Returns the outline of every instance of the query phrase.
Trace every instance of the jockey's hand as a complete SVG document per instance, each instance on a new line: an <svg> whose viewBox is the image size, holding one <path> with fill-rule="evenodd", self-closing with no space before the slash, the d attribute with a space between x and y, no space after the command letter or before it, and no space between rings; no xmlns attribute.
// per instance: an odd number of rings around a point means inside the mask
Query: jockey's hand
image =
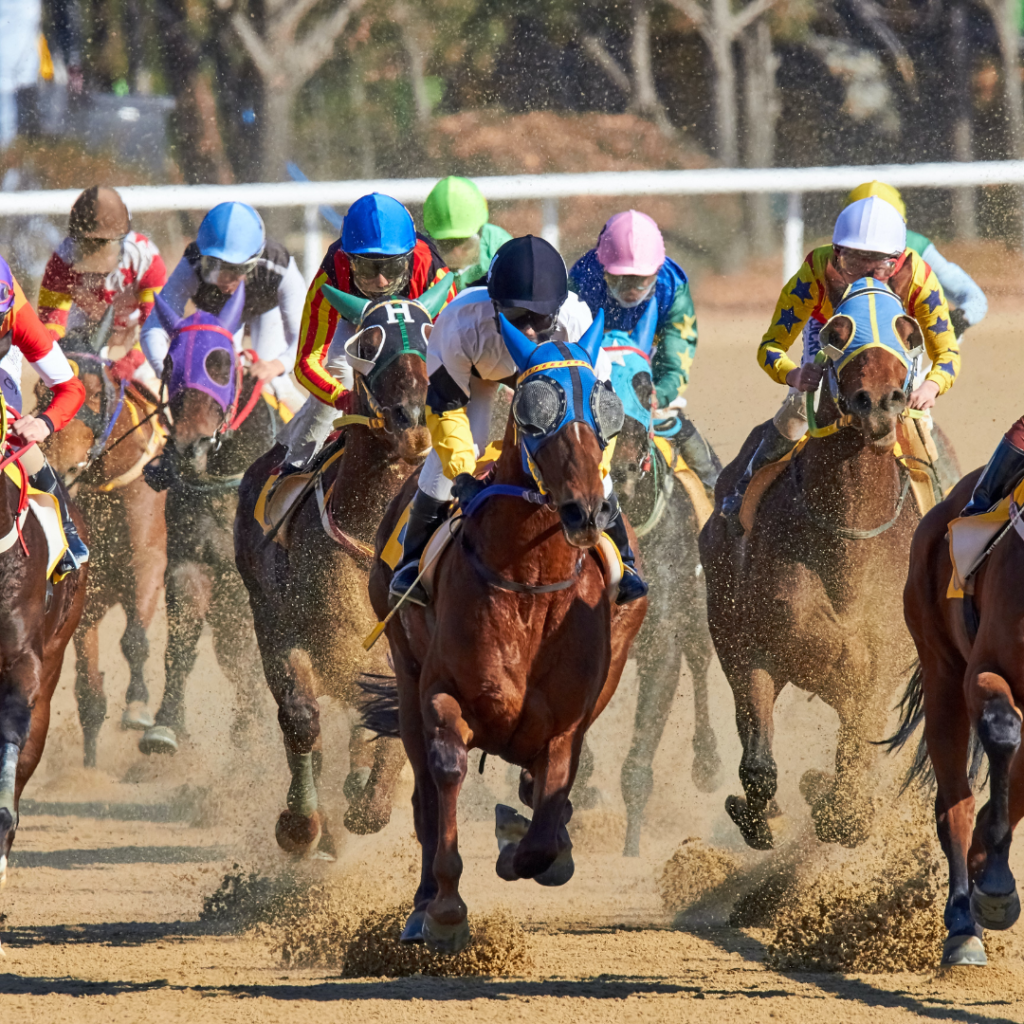
<svg viewBox="0 0 1024 1024"><path fill-rule="evenodd" d="M29 415L12 422L10 426L11 431L27 443L34 442L39 443L43 441L50 435L51 431L45 420Z"/></svg>
<svg viewBox="0 0 1024 1024"><path fill-rule="evenodd" d="M939 385L935 382L931 380L926 380L917 388L911 393L908 403L909 408L920 410L927 410L934 406L937 397L939 392Z"/></svg>
<svg viewBox="0 0 1024 1024"><path fill-rule="evenodd" d="M970 325L962 309L957 308L950 311L950 322L956 337L959 340Z"/></svg>
<svg viewBox="0 0 1024 1024"><path fill-rule="evenodd" d="M653 386L651 392L651 397L650 408L652 413L656 412L659 408L656 389Z"/></svg>
<svg viewBox="0 0 1024 1024"><path fill-rule="evenodd" d="M812 363L806 363L801 366L790 371L786 377L787 384L802 392L808 392L816 390L821 381L823 374L823 366Z"/></svg>
<svg viewBox="0 0 1024 1024"><path fill-rule="evenodd" d="M464 508L483 490L487 488L487 484L468 473L460 473L455 478L452 485L452 492Z"/></svg>
<svg viewBox="0 0 1024 1024"><path fill-rule="evenodd" d="M141 350L133 349L120 359L109 365L110 372L116 381L130 380L138 368L145 361L145 357Z"/></svg>
<svg viewBox="0 0 1024 1024"><path fill-rule="evenodd" d="M266 361L261 359L257 359L250 368L250 373L259 380L265 382L277 377L285 372L284 363L277 359Z"/></svg>
<svg viewBox="0 0 1024 1024"><path fill-rule="evenodd" d="M355 411L357 404L357 393L353 390L347 390L340 395L334 402L334 407L343 414L350 414Z"/></svg>

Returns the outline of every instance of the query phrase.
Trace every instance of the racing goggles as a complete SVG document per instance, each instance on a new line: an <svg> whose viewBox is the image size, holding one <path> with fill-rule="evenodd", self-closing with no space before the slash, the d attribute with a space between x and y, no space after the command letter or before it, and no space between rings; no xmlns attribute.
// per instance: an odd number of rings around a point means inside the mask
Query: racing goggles
<svg viewBox="0 0 1024 1024"><path fill-rule="evenodd" d="M232 283L247 276L256 266L259 260L259 254L243 263L237 264L227 262L213 256L202 256L200 263L201 276L205 282L216 286L225 283Z"/></svg>
<svg viewBox="0 0 1024 1024"><path fill-rule="evenodd" d="M841 269L858 277L870 276L872 272L880 270L892 273L903 253L890 254L865 251L836 246L837 261Z"/></svg>
<svg viewBox="0 0 1024 1024"><path fill-rule="evenodd" d="M13 282L0 279L0 322L5 317L9 310L13 307L15 295L14 294Z"/></svg>
<svg viewBox="0 0 1024 1024"><path fill-rule="evenodd" d="M523 435L535 440L551 435L563 424L568 412L567 396L562 386L553 378L542 375L528 378L517 386L512 400L512 414L517 427ZM599 443L603 449L621 430L624 422L624 406L609 382L597 380L591 389L589 408ZM574 410L574 419L584 419L582 411Z"/></svg>
<svg viewBox="0 0 1024 1024"><path fill-rule="evenodd" d="M378 278L383 278L391 288L398 288L408 280L410 259L408 253L396 256L371 257L349 254L350 265L354 276L357 280L376 282Z"/></svg>
<svg viewBox="0 0 1024 1024"><path fill-rule="evenodd" d="M73 255L73 266L79 273L98 273L104 276L117 266L123 254L125 235L112 238L83 238L74 240Z"/></svg>
<svg viewBox="0 0 1024 1024"><path fill-rule="evenodd" d="M499 307L495 304L496 314L500 313L512 324L521 331L531 329L539 336L550 333L555 324L557 314L541 314L529 309L518 307Z"/></svg>

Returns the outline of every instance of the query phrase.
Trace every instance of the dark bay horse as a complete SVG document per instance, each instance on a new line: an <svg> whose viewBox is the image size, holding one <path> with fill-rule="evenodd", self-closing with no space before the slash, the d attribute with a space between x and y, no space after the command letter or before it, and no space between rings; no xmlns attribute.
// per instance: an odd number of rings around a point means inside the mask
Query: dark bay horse
<svg viewBox="0 0 1024 1024"><path fill-rule="evenodd" d="M235 549L238 569L247 587L266 678L276 701L291 777L287 805L276 826L277 842L288 852L332 856L336 850L318 794L322 762L318 696L329 695L353 709L362 705L356 679L364 672L389 673L383 644L368 655L360 642L376 621L366 592L374 535L388 503L429 450L430 438L422 423L428 382L424 363L432 319L446 298L451 279L445 279L416 300L394 299L368 304L325 286L324 295L344 315L358 322L358 331L344 346L354 373L359 405L331 450L342 450L326 471L320 488L325 495L325 527L317 498L310 488L295 504L287 525L287 546L268 541L253 512L269 476L283 462L284 446L275 447L251 466L243 479L235 525ZM355 717L349 738L350 770L343 790L349 801L344 826L354 833L378 832L391 818L391 790L406 759L397 740L368 741L360 719Z"/></svg>
<svg viewBox="0 0 1024 1024"><path fill-rule="evenodd" d="M708 709L708 672L714 653L707 622L707 597L696 543L701 523L693 506L659 448L649 439L653 423L651 358L657 311L653 302L631 335L616 331L605 333L602 345L612 361L612 384L625 405L625 420L611 460L611 475L622 507L636 531L651 588L646 619L633 649L639 686L632 742L621 772L621 790L628 814L624 856L639 856L644 810L653 789L653 764L678 688L681 665L684 655L693 680L694 726L692 780L700 792L714 792L721 764Z"/></svg>
<svg viewBox="0 0 1024 1024"><path fill-rule="evenodd" d="M914 657L901 615L901 596L912 536L920 517L913 500L907 500L910 476L893 455L897 426L912 380L921 328L904 314L897 298L858 281L823 332L832 348L817 429L764 493L748 532L734 538L719 513L710 518L700 536L700 551L707 576L709 624L716 649L734 695L737 726L744 749L739 770L746 798L730 796L725 807L750 847L771 849L777 769L772 750L774 702L788 682L816 695L836 711L840 721L834 776L808 771L800 782L820 840L851 846L864 841L870 821L870 794L865 787L875 760L872 740L880 739L892 692ZM718 506L746 465L763 428L756 429L717 486ZM869 299L880 306L875 345L864 304Z"/></svg>
<svg viewBox="0 0 1024 1024"><path fill-rule="evenodd" d="M241 322L244 282L217 317L200 311L181 320L158 295L155 309L171 340L165 372L168 399L173 425L161 460L147 466L146 477L152 487L166 490L167 566L165 577L168 630L163 698L153 726L145 731L139 745L141 752L175 754L185 731L185 682L195 663L197 643L206 620L211 624L218 665L236 689L236 713L231 738L241 743L256 713L262 671L245 588L235 566L233 532L239 486L245 469L274 443L277 427L272 408L260 398L261 384L244 372L242 358L234 353L232 337Z"/></svg>
<svg viewBox="0 0 1024 1024"><path fill-rule="evenodd" d="M945 500L929 512L914 535L904 599L906 621L921 659L903 700L904 714L896 745L908 740L923 711L925 748L937 782L935 811L938 833L949 868L949 887L944 919L948 930L941 961L949 966L986 964L982 928L1001 930L1014 925L1020 914L1020 899L1008 861L1014 827L1024 815L1024 769L1019 754L1024 688L1024 545L1018 529L1008 528L971 580L974 592L966 600L946 597L952 570L947 530L970 498L981 470L962 478ZM972 784L981 750L989 762L990 798L976 817ZM918 758L918 770L926 766L923 751Z"/></svg>
<svg viewBox="0 0 1024 1024"><path fill-rule="evenodd" d="M545 885L565 884L574 871L567 824L573 810L569 799L585 734L612 697L646 609L646 598L618 608L612 601L608 578L593 550L610 515L600 472L601 451L622 422L622 403L597 380L592 369L601 343L603 317L601 313L579 344L532 343L502 317L500 327L520 374L501 456L496 463L491 486L466 506L459 531L437 562L432 603L427 608L402 606L386 625L397 676L397 694L380 700L367 722L399 731L415 774L414 819L422 854L420 883L402 939L428 942L436 951L455 953L469 942L466 906L458 891L463 864L458 852L457 804L471 749L478 749L521 767L520 799L535 812L531 823L510 808L496 807L499 843L497 871L502 879L532 878ZM387 614L390 571L380 555L417 483L410 478L380 525L370 583L371 601L382 621Z"/></svg>
<svg viewBox="0 0 1024 1024"><path fill-rule="evenodd" d="M33 513L26 514L19 533L17 522L21 488L6 474L0 474L0 694L0 886L6 881L6 866L18 825L20 796L43 754L49 722L51 699L59 679L66 648L80 620L85 600L88 565L52 584L47 580L48 545L43 530ZM70 508L76 524L85 537L81 516L74 507ZM6 409L0 416L0 437L6 434Z"/></svg>
<svg viewBox="0 0 1024 1024"><path fill-rule="evenodd" d="M69 488L89 528L91 556L85 610L74 639L76 651L76 696L83 733L85 766L95 768L97 738L108 709L103 676L99 669L99 623L110 608L120 603L128 620L119 644L131 672L120 725L126 729L146 729L154 724L143 670L149 654L147 633L159 600L166 564L165 494L149 487L143 479L143 467L162 452L167 424L157 410L157 401L139 386L128 382L115 383L107 371L107 362L97 355L103 339L71 332L60 342L87 391L86 401L74 420L44 443L47 459Z"/></svg>

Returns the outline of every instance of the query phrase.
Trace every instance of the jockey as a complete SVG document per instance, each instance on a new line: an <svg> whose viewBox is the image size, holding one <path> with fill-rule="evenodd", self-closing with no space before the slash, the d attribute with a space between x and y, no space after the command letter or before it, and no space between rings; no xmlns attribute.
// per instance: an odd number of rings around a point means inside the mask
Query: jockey
<svg viewBox="0 0 1024 1024"><path fill-rule="evenodd" d="M250 327L252 346L258 358L249 371L260 381L268 382L277 396L293 406L296 392L287 377L294 365L306 284L293 256L278 242L267 238L262 218L252 206L236 202L225 202L208 211L200 225L196 240L188 246L162 292L162 297L178 316L183 316L189 298L199 310L217 316L244 279L246 288L242 322ZM162 376L169 345L169 336L155 313L148 318L142 330L141 345L151 368ZM235 352L241 352L244 327L235 337Z"/></svg>
<svg viewBox="0 0 1024 1024"><path fill-rule="evenodd" d="M289 445L282 471L298 469L317 451L331 431L339 412L350 412L354 399L352 371L342 349L355 330L323 297L320 286L326 284L353 295L371 300L394 296L416 299L450 272L427 239L416 232L411 215L401 203L388 196L373 192L355 201L346 213L340 238L331 245L305 297L298 358L295 365L295 375L316 401L308 401L280 437Z"/></svg>
<svg viewBox="0 0 1024 1024"><path fill-rule="evenodd" d="M824 369L809 359L799 366L786 354L809 320L823 325L833 314L833 308L850 284L866 275L887 283L921 327L932 366L923 381L910 393L908 408L930 410L938 396L951 387L960 369L960 355L947 303L934 272L914 250L906 246L906 226L899 212L881 197L873 196L850 203L838 216L831 244L812 250L795 276L784 286L770 326L758 349L758 363L775 381L790 385L790 392L773 419L733 492L723 497L721 513L731 520L738 515L747 486L757 470L787 455L806 431L806 392L816 390Z"/></svg>
<svg viewBox="0 0 1024 1024"><path fill-rule="evenodd" d="M480 484L472 475L479 455L488 443L492 405L501 381L513 387L517 370L498 329L499 312L535 343L547 340L579 341L593 321L590 311L577 296L568 292L565 264L558 252L546 241L529 235L511 240L500 248L489 269L486 288L472 288L459 295L437 318L427 351L428 388L426 418L433 446L421 470L406 529L402 561L392 577L390 591L393 602L409 591L407 600L425 605L426 593L416 581L419 560L433 532L444 521L450 497L469 495ZM613 446L607 446L602 464L606 496L612 505L614 519L605 530L618 547L626 570L620 583L618 601L621 605L647 594L647 585L639 576L607 468ZM600 380L610 380L611 363L602 349L595 372Z"/></svg>
<svg viewBox="0 0 1024 1024"><path fill-rule="evenodd" d="M131 216L116 189L94 185L80 194L73 204L69 219L68 235L55 251L46 266L40 288L38 306L40 319L59 340L66 332L99 321L108 305L115 306L115 343L121 343L128 352L111 367L118 379L134 376L143 381L152 377L137 340L138 329L153 309L154 296L166 283L166 267L155 244L143 234L131 230Z"/></svg>
<svg viewBox="0 0 1024 1024"><path fill-rule="evenodd" d="M76 570L89 559L89 554L69 513L66 493L56 474L46 460L39 446L48 436L64 427L83 405L86 395L84 386L76 376L51 332L42 323L23 293L6 261L0 256L0 350L17 348L29 361L43 383L52 393L52 399L44 411L35 415L21 415L22 401L19 377L7 372L0 374L4 400L11 412L9 431L27 443L37 442L19 458L33 487L53 495L57 499L68 549L58 566L58 572L64 573Z"/></svg>
<svg viewBox="0 0 1024 1024"><path fill-rule="evenodd" d="M456 272L456 282L459 290L486 283L486 273L492 259L500 247L513 237L506 230L488 222L489 213L486 200L474 182L462 177L450 176L437 182L424 203L423 214L425 230L430 235L449 268Z"/></svg>
<svg viewBox="0 0 1024 1024"><path fill-rule="evenodd" d="M643 213L631 210L614 215L603 227L596 247L580 258L569 272L569 286L589 307L593 315L604 309L606 330L633 331L651 302L655 302L658 312L652 370L655 393L653 408L656 418L658 408L686 405L681 397L689 382L698 337L695 312L686 274L672 259L666 257L663 237L655 221ZM697 475L712 498L718 472L711 448L690 420L679 411L681 430L677 436L682 456Z"/></svg>

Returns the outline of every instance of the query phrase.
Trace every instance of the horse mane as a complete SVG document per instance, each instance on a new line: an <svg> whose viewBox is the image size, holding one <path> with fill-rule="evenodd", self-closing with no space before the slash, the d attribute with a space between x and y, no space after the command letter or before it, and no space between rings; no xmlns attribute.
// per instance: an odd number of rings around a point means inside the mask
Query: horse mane
<svg viewBox="0 0 1024 1024"><path fill-rule="evenodd" d="M359 711L363 727L376 734L376 738L400 738L397 677L371 673L362 673L356 680L357 685L367 695L367 699L361 704Z"/></svg>

